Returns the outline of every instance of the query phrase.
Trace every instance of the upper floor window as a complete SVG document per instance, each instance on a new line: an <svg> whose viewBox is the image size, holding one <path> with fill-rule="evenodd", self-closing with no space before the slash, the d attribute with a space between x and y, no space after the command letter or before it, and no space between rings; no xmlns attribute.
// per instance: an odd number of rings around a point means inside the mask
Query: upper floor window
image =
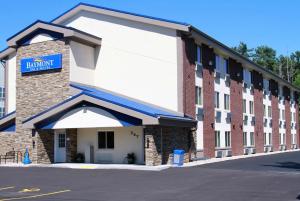
<svg viewBox="0 0 300 201"><path fill-rule="evenodd" d="M219 55L216 55L215 59L216 61L216 71L224 74L229 74L228 60Z"/></svg>
<svg viewBox="0 0 300 201"><path fill-rule="evenodd" d="M269 90L269 80L263 79L263 86L264 90L270 91Z"/></svg>
<svg viewBox="0 0 300 201"><path fill-rule="evenodd" d="M271 106L268 106L268 117L271 118L272 116L272 110Z"/></svg>
<svg viewBox="0 0 300 201"><path fill-rule="evenodd" d="M202 63L202 51L201 46L198 45L197 48L197 56L196 60L197 58L196 62L198 63Z"/></svg>
<svg viewBox="0 0 300 201"><path fill-rule="evenodd" d="M247 108L246 103L246 99L243 99L243 113L246 113L246 106Z"/></svg>
<svg viewBox="0 0 300 201"><path fill-rule="evenodd" d="M263 107L264 113L264 117L268 116L267 115L266 109L266 105L264 103Z"/></svg>
<svg viewBox="0 0 300 201"><path fill-rule="evenodd" d="M196 105L200 105L201 107L202 103L202 99L203 101L202 96L202 88L198 86L196 86L195 91L195 95L196 101L195 99Z"/></svg>
<svg viewBox="0 0 300 201"><path fill-rule="evenodd" d="M254 106L253 101L249 101L249 112L250 114L254 114Z"/></svg>
<svg viewBox="0 0 300 201"><path fill-rule="evenodd" d="M285 120L285 110L281 110L281 116L282 120Z"/></svg>
<svg viewBox="0 0 300 201"><path fill-rule="evenodd" d="M215 104L215 108L219 108L219 92L215 92L215 97L214 98Z"/></svg>
<svg viewBox="0 0 300 201"><path fill-rule="evenodd" d="M249 70L245 69L243 69L243 72L244 82L248 84L251 84L251 72Z"/></svg>
<svg viewBox="0 0 300 201"><path fill-rule="evenodd" d="M226 110L230 110L230 96L228 94L224 94L224 109Z"/></svg>

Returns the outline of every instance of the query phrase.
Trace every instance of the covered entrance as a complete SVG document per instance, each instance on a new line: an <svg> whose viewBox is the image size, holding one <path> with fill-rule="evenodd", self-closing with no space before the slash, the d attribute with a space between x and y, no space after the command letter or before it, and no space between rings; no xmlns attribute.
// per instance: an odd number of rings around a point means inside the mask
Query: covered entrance
<svg viewBox="0 0 300 201"><path fill-rule="evenodd" d="M43 149L37 151L37 157L48 157L50 161L55 163L72 162L97 163L100 164L125 164L130 161L136 164L147 164L152 165L169 163L172 154L172 150L176 148L185 150L188 155L190 145L193 141L190 129L196 125L195 120L182 116L177 113L173 113L137 102L96 89L79 85L72 85L72 87L83 91L66 100L24 121L22 126L37 130L40 139L38 147ZM54 147L53 152L49 147ZM39 161L46 161L42 159Z"/></svg>

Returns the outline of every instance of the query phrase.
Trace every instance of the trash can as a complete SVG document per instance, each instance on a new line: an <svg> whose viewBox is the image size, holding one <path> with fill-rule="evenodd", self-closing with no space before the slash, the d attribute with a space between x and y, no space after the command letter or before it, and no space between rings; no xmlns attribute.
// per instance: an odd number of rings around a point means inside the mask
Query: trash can
<svg viewBox="0 0 300 201"><path fill-rule="evenodd" d="M184 150L174 150L173 164L176 166L182 166L184 161L184 152L185 154Z"/></svg>

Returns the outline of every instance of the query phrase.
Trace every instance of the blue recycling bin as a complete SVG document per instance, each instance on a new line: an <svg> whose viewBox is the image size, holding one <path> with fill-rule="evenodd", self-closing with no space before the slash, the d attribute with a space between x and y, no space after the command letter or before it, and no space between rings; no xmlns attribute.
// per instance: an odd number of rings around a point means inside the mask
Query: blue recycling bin
<svg viewBox="0 0 300 201"><path fill-rule="evenodd" d="M184 162L184 152L185 154L184 150L174 150L173 164L176 166L182 166Z"/></svg>

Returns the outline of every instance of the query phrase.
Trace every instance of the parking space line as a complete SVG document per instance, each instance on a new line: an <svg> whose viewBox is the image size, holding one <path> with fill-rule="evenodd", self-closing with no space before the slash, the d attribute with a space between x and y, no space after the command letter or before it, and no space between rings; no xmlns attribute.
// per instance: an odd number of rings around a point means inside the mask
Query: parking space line
<svg viewBox="0 0 300 201"><path fill-rule="evenodd" d="M2 190L5 190L15 188L15 186L8 186L10 187L6 187L0 188L0 192Z"/></svg>
<svg viewBox="0 0 300 201"><path fill-rule="evenodd" d="M0 201L4 201L17 200L26 199L35 198L47 196L58 194L65 193L65 192L69 192L72 190L63 190L61 191L52 192L48 193L40 194L29 196L18 197L12 198L1 199Z"/></svg>

